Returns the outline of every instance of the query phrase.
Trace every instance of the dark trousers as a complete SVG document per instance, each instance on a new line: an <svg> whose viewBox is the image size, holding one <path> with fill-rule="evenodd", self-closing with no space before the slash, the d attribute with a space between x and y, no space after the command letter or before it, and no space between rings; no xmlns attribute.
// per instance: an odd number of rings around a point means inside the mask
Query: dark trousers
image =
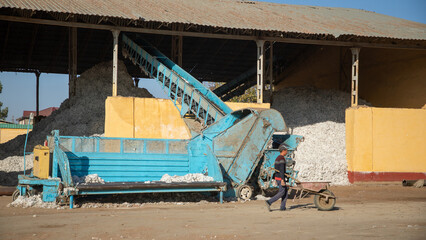
<svg viewBox="0 0 426 240"><path fill-rule="evenodd" d="M281 180L276 180L279 187L279 189L278 193L269 200L267 201L270 205L281 198L281 201L280 210L285 210L286 208L286 203L288 196L288 188L286 185L285 187L281 185Z"/></svg>

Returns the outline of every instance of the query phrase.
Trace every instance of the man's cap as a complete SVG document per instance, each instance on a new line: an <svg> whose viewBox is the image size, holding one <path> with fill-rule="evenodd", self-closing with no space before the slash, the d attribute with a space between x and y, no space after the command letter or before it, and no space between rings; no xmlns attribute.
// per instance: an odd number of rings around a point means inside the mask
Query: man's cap
<svg viewBox="0 0 426 240"><path fill-rule="evenodd" d="M281 152L288 149L288 146L285 144L281 144L278 149L279 151L280 152Z"/></svg>

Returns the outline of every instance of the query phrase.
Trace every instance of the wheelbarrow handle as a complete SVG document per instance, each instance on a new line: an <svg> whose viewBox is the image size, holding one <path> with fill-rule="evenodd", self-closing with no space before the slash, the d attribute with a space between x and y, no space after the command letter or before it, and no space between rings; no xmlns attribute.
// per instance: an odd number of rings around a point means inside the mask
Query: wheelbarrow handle
<svg viewBox="0 0 426 240"><path fill-rule="evenodd" d="M302 183L297 179L293 177L286 173L284 173L285 176L289 178L291 178L298 184ZM280 171L272 167L268 167L271 169L277 171L275 172L280 172Z"/></svg>

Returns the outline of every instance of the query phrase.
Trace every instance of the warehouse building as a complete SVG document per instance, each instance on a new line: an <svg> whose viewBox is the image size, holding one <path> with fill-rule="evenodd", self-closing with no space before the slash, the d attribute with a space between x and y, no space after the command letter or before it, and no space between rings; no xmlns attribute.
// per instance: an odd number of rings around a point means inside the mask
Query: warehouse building
<svg viewBox="0 0 426 240"><path fill-rule="evenodd" d="M200 81L225 82L215 93L225 101L242 94L251 87L256 86L257 103L269 102L275 105L276 93L288 88L303 87L344 91L350 96L346 113L346 148L347 168L349 181L376 181L426 178L425 124L426 112L422 108L426 102L426 25L362 10L277 4L251 1L215 0L200 1L194 0L179 1L165 0L157 1L153 0L97 3L93 1L41 1L27 0L0 2L0 31L4 37L0 40L1 57L0 62L0 71L34 71L39 82L37 73L65 73L70 75L69 94L70 98L76 95L77 76L100 62L124 58L119 54L121 41L120 34L124 33L134 39L145 39ZM148 75L125 59L126 67L131 77L142 78ZM359 97L370 103L374 107L358 106Z"/></svg>

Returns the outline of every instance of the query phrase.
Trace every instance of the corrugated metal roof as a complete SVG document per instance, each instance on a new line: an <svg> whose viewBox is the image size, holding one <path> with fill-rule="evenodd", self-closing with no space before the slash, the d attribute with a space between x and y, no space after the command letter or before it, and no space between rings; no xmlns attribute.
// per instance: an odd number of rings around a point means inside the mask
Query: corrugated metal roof
<svg viewBox="0 0 426 240"><path fill-rule="evenodd" d="M14 8L41 11L112 17L133 20L151 21L169 23L180 23L227 28L248 29L309 34L324 34L336 37L347 35L415 40L426 40L426 24L419 23L363 10L340 8L318 7L257 2L225 0L102 0L0 0L0 8Z"/></svg>
<svg viewBox="0 0 426 240"><path fill-rule="evenodd" d="M0 124L0 129L27 129L28 127L28 125L16 124ZM31 125L30 124L29 129L33 129L33 126Z"/></svg>

